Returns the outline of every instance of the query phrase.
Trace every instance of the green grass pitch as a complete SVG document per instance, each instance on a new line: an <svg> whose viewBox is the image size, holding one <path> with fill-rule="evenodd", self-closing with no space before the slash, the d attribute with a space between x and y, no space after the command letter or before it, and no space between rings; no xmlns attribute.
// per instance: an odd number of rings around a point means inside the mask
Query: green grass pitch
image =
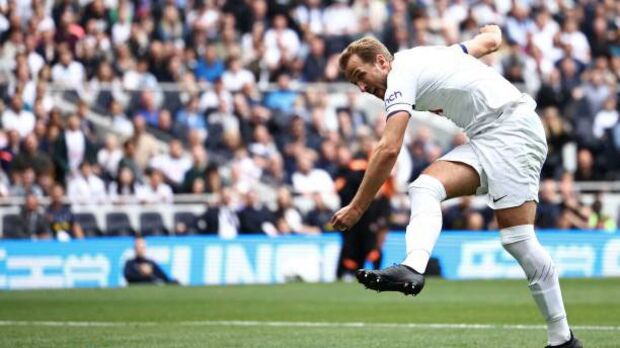
<svg viewBox="0 0 620 348"><path fill-rule="evenodd" d="M118 289L52 290L0 292L0 347L322 347L543 347L547 341L542 322L530 296L525 281L450 281L430 279L419 297L413 298L394 293L377 293L362 289L359 284L301 284L213 287L138 287ZM606 279L563 279L562 284L570 322L586 347L620 347L620 278Z"/></svg>

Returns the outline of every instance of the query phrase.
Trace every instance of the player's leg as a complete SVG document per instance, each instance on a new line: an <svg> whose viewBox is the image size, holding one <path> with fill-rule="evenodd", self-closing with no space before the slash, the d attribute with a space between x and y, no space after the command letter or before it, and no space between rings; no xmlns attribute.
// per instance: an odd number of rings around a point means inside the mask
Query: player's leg
<svg viewBox="0 0 620 348"><path fill-rule="evenodd" d="M420 175L409 187L409 193L411 204L411 218L406 230L406 237L407 255L402 264L393 266L383 270L377 271L360 270L357 274L358 280L368 288L380 291L398 291L408 294L417 295L422 289L424 285L424 274L433 249L441 230L442 224L441 201L448 198L474 194L480 185L480 177L478 173L473 167L461 162L453 162L445 160L435 162ZM460 151L465 155L469 151Z"/></svg>
<svg viewBox="0 0 620 348"><path fill-rule="evenodd" d="M520 206L495 211L500 229L502 246L519 262L527 277L531 293L540 311L547 323L548 340L549 346L558 346L568 342L575 342L574 345L565 345L569 347L580 347L577 340L572 337L567 320L562 298L558 276L553 260L549 254L538 241L534 231L534 222L536 210L536 202L530 201Z"/></svg>
<svg viewBox="0 0 620 348"><path fill-rule="evenodd" d="M442 218L441 203L444 199L476 194L477 189L480 185L480 176L474 168L464 163L440 160L435 162L424 171L409 187L409 193L411 205L411 214L409 223L406 229L406 245L407 255L403 263L421 274L425 272L431 254L442 228Z"/></svg>

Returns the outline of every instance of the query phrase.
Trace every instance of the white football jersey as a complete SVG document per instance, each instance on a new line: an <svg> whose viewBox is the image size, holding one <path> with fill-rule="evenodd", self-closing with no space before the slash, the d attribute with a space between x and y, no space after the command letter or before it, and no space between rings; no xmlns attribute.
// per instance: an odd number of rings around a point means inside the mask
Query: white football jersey
<svg viewBox="0 0 620 348"><path fill-rule="evenodd" d="M510 104L526 101L535 104L531 97L523 94L497 72L465 52L458 44L453 46L435 46L417 47L396 53L387 80L387 88L384 99L387 117L399 111L406 111L410 114L414 111L429 111L447 117L471 136L480 132L488 125L498 118L504 108Z"/></svg>

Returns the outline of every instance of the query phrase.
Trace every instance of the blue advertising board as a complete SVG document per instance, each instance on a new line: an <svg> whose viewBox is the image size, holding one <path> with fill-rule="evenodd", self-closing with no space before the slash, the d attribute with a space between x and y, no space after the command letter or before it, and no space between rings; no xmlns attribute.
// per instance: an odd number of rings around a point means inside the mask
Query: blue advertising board
<svg viewBox="0 0 620 348"><path fill-rule="evenodd" d="M243 236L229 241L209 236L148 238L148 256L156 261L171 276L188 285L203 285L257 283L282 283L293 279L311 282L329 282L334 280L341 240L337 234L310 237L296 236L273 238L261 236ZM96 287L117 287L126 285L122 275L125 261L133 256L132 239L120 237L79 240L68 242L46 241L0 241L0 289ZM432 255L439 260L443 277L450 279L504 278L522 278L523 274L517 263L501 247L497 232L443 232ZM537 233L541 242L550 252L562 277L599 277L620 276L620 235L591 232L574 232L544 231ZM384 246L384 264L399 263L404 255L404 234L395 232L389 235Z"/></svg>

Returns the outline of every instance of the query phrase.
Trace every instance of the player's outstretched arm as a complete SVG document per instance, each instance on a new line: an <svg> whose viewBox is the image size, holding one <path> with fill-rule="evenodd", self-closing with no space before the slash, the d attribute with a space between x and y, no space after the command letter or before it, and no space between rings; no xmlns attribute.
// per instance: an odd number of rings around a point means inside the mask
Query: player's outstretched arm
<svg viewBox="0 0 620 348"><path fill-rule="evenodd" d="M467 50L467 53L477 58L481 57L498 50L502 42L502 33L500 27L496 25L486 25L480 29L480 33L474 37L474 38L463 43Z"/></svg>
<svg viewBox="0 0 620 348"><path fill-rule="evenodd" d="M354 226L368 208L375 196L378 190L389 176L395 163L401 148L410 115L405 111L399 111L388 118L382 137L378 144L372 152L366 172L355 196L349 205L339 210L331 219L331 223L336 229L341 230L349 229Z"/></svg>

